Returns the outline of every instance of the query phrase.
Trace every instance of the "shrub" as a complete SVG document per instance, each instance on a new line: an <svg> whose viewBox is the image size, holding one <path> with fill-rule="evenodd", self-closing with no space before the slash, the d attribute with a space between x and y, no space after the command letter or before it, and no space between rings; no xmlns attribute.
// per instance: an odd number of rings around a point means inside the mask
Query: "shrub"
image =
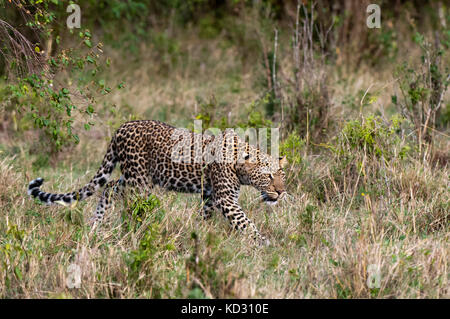
<svg viewBox="0 0 450 319"><path fill-rule="evenodd" d="M140 238L138 247L125 254L125 260L128 267L128 280L139 289L146 290L151 289L153 298L161 298L164 287L159 286L161 271L158 271L158 263L165 253L169 253L175 250L174 239L170 237L161 225L165 215L164 211L160 209L160 202L154 195L150 195L147 199L138 198L134 199L130 209L132 222L128 225L130 230L135 232Z"/></svg>
<svg viewBox="0 0 450 319"><path fill-rule="evenodd" d="M442 122L441 118L441 114L445 114L443 100L446 91L450 80L450 75L445 56L448 50L440 47L438 39L437 38L434 45L421 34L417 33L414 36L414 40L420 47L422 52L421 59L419 66L410 66L405 61L397 70L397 75L400 79L399 83L399 87L401 94L392 96L392 101L402 115L410 120L414 125L420 152L422 152L422 143L432 144L434 132L436 128L436 124Z"/></svg>
<svg viewBox="0 0 450 319"><path fill-rule="evenodd" d="M102 49L102 43L93 44L91 32L87 29L80 31L76 34L72 31L71 41L78 42L78 49L64 48L61 42L63 31L55 26L55 16L61 15L62 9L62 2L56 9L51 9L50 1L32 1L28 3L22 0L6 5L8 9L16 10L29 20L25 21L28 29L21 31L0 19L0 35L5 39L0 50L0 58L6 67L2 77L8 85L2 84L0 88L2 99L0 106L3 110L6 117L6 121L15 123L13 129L17 131L25 131L37 127L43 134L41 135L46 143L52 145L49 151L59 151L62 146L79 141L76 124L79 122L87 131L93 123L92 118L96 101L95 96L108 94L112 90L100 76L103 65L109 66L109 60L101 61ZM28 31L34 36L25 37ZM22 50L18 53L16 46L20 46ZM34 12L30 18L28 9Z"/></svg>
<svg viewBox="0 0 450 319"><path fill-rule="evenodd" d="M328 172L320 178L312 178L312 182L304 185L321 200L329 199L330 200L336 196L343 196L351 198L358 194L371 192L377 196L388 196L391 191L390 182L391 178L390 174L395 167L403 165L409 160L408 156L414 148L412 142L400 134L402 127L408 124L405 120L397 116L393 116L389 122L383 121L380 117L369 116L360 120L352 120L345 123L340 133L327 144L323 144L328 150L319 161L323 160L330 164L328 156L332 155L332 164L327 167Z"/></svg>
<svg viewBox="0 0 450 319"><path fill-rule="evenodd" d="M282 119L284 132L289 132L295 129L301 137L305 136L308 144L309 140L323 138L329 123L329 112L331 105L331 93L328 81L327 53L325 48L327 44L329 33L323 30L327 29L318 20L314 3L308 6L298 3L293 35L292 51L283 60L282 66L276 63L275 52L273 58L274 62L271 70L272 84L269 88L273 91L268 108L272 109L277 106L284 108L277 113L283 113ZM283 58L280 51L279 59ZM277 44L275 40L275 48Z"/></svg>
<svg viewBox="0 0 450 319"><path fill-rule="evenodd" d="M305 140L301 138L296 131L290 133L286 139L281 143L280 148L280 156L286 156L289 163L296 165L300 165L302 162L302 158L300 153L305 145Z"/></svg>
<svg viewBox="0 0 450 319"><path fill-rule="evenodd" d="M129 216L128 230L132 230L136 231L144 222L153 221L160 224L165 215L165 211L161 207L160 201L155 195L151 194L146 198L139 196L135 196L132 200L132 204L128 207L127 212Z"/></svg>

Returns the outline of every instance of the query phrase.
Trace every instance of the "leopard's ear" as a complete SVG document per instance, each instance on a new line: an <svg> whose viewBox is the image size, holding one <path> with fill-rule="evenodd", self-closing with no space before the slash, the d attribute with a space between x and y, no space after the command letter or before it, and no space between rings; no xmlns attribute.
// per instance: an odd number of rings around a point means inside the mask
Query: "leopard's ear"
<svg viewBox="0 0 450 319"><path fill-rule="evenodd" d="M252 169L255 165L255 163L253 163L253 160L250 160L250 154L246 153L244 153L243 152L242 157L244 161L244 167L248 169Z"/></svg>
<svg viewBox="0 0 450 319"><path fill-rule="evenodd" d="M287 167L286 166L288 163L286 156L282 156L284 157L279 157L279 164L281 168Z"/></svg>

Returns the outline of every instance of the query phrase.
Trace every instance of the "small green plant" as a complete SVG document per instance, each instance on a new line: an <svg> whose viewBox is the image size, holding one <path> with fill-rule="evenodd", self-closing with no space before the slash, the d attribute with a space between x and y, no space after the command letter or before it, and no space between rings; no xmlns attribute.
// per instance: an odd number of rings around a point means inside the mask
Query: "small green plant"
<svg viewBox="0 0 450 319"><path fill-rule="evenodd" d="M207 299L207 296L206 298L205 294L202 289L198 287L193 287L189 292L187 298L190 299Z"/></svg>
<svg viewBox="0 0 450 319"><path fill-rule="evenodd" d="M348 299L352 298L352 290L348 287L343 286L341 283L336 283L335 287L337 295L337 298L342 299Z"/></svg>
<svg viewBox="0 0 450 319"><path fill-rule="evenodd" d="M139 243L138 248L131 251L125 255L125 260L128 267L128 279L143 289L146 287L152 287L154 290L152 297L160 297L160 289L158 281L158 277L160 273L155 267L162 256L167 253L175 250L174 240L167 236L164 230L161 229L161 225L157 222L154 222L148 225Z"/></svg>
<svg viewBox="0 0 450 319"><path fill-rule="evenodd" d="M295 130L294 132L290 133L286 139L281 143L280 148L280 155L287 157L288 162L299 166L302 162L301 152L305 145L305 140L301 138Z"/></svg>
<svg viewBox="0 0 450 319"><path fill-rule="evenodd" d="M370 116L367 117L362 120L355 120L349 121L345 124L341 134L338 138L336 151L340 154L351 153L357 151L364 151L368 156L383 157L389 159L400 154L405 155L405 148L401 148L400 152L395 153L396 150L394 146L400 144L401 139L396 133L401 124L404 120L397 115L392 118L390 124L384 123L380 117Z"/></svg>
<svg viewBox="0 0 450 319"><path fill-rule="evenodd" d="M0 275L4 276L4 281L6 286L10 286L12 278L11 275L14 274L15 280L22 281L23 277L23 270L27 267L23 267L27 264L27 257L29 254L24 244L25 235L27 235L25 231L21 229L15 224L9 226L3 241L0 246Z"/></svg>
<svg viewBox="0 0 450 319"><path fill-rule="evenodd" d="M160 236L160 229L159 224L153 223L149 225L143 237L139 243L138 249L131 251L128 256L128 263L132 276L140 271L145 263L148 261L152 262L152 258L158 251L158 245L157 241Z"/></svg>
<svg viewBox="0 0 450 319"><path fill-rule="evenodd" d="M139 287L143 288L151 286L153 290L153 297L160 297L160 290L156 279L159 275L158 271L154 269L160 256L175 249L174 241L161 226L161 224L165 216L165 212L161 207L160 200L153 194L145 198L138 196L133 199L131 204L126 211L130 217L130 222L125 224L128 225L128 231L132 231L136 234L143 232L138 247L125 255L125 260L128 266L129 271L128 275L129 279ZM153 274L150 276L143 276L144 272L146 274Z"/></svg>
<svg viewBox="0 0 450 319"><path fill-rule="evenodd" d="M129 228L136 230L143 224L143 222L149 219L159 224L160 224L163 219L165 215L165 211L161 207L160 201L155 195L151 194L146 198L137 196L133 199L131 204L128 209L128 213L130 216L130 221Z"/></svg>

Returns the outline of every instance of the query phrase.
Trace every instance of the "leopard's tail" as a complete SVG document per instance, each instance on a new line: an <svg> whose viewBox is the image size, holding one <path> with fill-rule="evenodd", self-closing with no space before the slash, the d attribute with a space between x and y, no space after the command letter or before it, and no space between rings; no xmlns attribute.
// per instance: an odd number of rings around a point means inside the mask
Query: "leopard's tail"
<svg viewBox="0 0 450 319"><path fill-rule="evenodd" d="M69 193L59 194L50 193L39 190L44 181L42 178L38 178L30 182L28 188L28 195L38 199L45 204L50 205L57 203L64 205L69 205L74 202L83 200L92 195L99 189L107 183L113 171L118 160L115 144L115 140L114 137L109 145L105 156L101 165L96 174L87 184L77 191Z"/></svg>

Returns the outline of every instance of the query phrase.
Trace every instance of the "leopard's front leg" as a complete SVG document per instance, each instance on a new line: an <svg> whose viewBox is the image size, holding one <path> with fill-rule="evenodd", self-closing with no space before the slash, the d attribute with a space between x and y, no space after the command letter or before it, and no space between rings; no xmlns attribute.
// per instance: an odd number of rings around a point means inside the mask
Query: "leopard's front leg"
<svg viewBox="0 0 450 319"><path fill-rule="evenodd" d="M249 219L241 208L238 204L232 201L226 199L222 199L218 205L220 208L223 214L228 220L234 229L244 231L242 232L247 232L256 243L260 245L268 245L270 244L266 237L261 235L254 223Z"/></svg>
<svg viewBox="0 0 450 319"><path fill-rule="evenodd" d="M263 236L260 233L253 222L248 218L238 203L240 185L237 178L230 177L231 174L227 176L223 176L222 169L221 174L217 174L212 177L214 192L215 205L223 214L228 220L233 228L233 229L240 230L247 233L258 245L269 245L269 241Z"/></svg>

